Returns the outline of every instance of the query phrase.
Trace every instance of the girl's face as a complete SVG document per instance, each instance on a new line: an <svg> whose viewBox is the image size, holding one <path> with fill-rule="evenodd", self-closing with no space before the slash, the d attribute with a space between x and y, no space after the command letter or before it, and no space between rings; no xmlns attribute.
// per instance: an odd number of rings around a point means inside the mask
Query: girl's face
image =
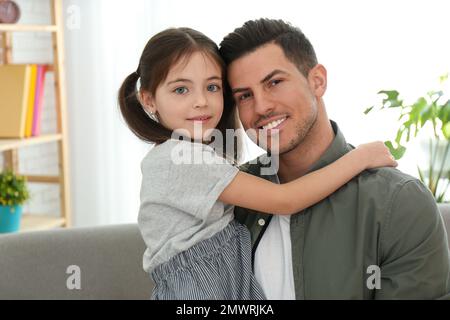
<svg viewBox="0 0 450 320"><path fill-rule="evenodd" d="M201 52L194 52L187 60L182 58L175 64L171 68L165 80L157 87L154 97L149 92L143 91L141 97L144 103L146 110L156 113L161 124L170 130L184 129L188 131L191 137L198 139L200 138L199 133L204 138L205 130L214 129L218 124L223 112L223 96L222 75L220 67L212 58ZM194 125L196 130L194 135Z"/></svg>

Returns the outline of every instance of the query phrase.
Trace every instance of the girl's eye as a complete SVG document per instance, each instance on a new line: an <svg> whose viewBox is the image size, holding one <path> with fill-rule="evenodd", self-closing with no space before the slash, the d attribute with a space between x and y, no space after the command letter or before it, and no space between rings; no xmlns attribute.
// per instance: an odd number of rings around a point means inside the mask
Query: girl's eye
<svg viewBox="0 0 450 320"><path fill-rule="evenodd" d="M178 94L183 94L187 92L189 90L185 87L180 87L178 88L177 88L173 91Z"/></svg>
<svg viewBox="0 0 450 320"><path fill-rule="evenodd" d="M207 86L207 90L212 92L216 92L220 90L220 87L218 85L212 84Z"/></svg>

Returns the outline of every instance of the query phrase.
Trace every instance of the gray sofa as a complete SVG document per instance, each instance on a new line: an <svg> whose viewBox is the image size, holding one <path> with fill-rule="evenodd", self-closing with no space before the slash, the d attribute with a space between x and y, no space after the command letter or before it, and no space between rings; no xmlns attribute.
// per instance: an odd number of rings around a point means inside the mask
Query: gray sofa
<svg viewBox="0 0 450 320"><path fill-rule="evenodd" d="M145 246L136 224L119 225L83 228L72 228L4 235L0 236L0 299L149 299L151 294L152 282L142 268L142 256ZM75 288L69 291L67 284L69 281L69 288L78 282L72 278L79 274L80 289ZM79 270L72 270L69 266L78 266Z"/></svg>
<svg viewBox="0 0 450 320"><path fill-rule="evenodd" d="M4 235L0 235L0 299L149 299L152 291L152 281L142 269L142 257L145 247L136 224L121 225L64 229ZM440 207L446 226L447 234L450 234L450 206ZM80 269L70 269L75 265ZM78 290L77 284L81 285Z"/></svg>

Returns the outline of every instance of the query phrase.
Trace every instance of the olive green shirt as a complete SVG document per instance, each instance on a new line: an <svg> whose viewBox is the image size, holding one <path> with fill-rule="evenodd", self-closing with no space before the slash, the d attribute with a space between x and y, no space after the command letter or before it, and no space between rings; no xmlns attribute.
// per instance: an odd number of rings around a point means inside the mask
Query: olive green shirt
<svg viewBox="0 0 450 320"><path fill-rule="evenodd" d="M364 171L327 198L311 207L291 216L290 227L293 271L296 299L425 299L448 298L450 290L450 268L449 251L444 225L433 196L427 188L418 180L393 168L380 168ZM270 222L272 215L236 207L235 211L236 219L247 226L251 233L253 255L264 232ZM310 171L319 169L333 162L353 148L345 139L335 123L331 121L335 135L333 142L323 155L312 167ZM262 164L244 164L242 170L259 176ZM263 178L278 183L278 176L263 176ZM267 222L262 227L259 219L263 219ZM375 270L373 266L379 267L379 273Z"/></svg>

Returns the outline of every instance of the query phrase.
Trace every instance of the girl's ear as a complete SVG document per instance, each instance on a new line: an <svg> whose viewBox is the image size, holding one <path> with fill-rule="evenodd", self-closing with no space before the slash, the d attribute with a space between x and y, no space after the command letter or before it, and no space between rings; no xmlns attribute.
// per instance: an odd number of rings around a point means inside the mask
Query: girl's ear
<svg viewBox="0 0 450 320"><path fill-rule="evenodd" d="M323 65L319 64L318 64L310 70L308 76L308 81L313 92L316 97L320 98L325 94L327 86L327 71Z"/></svg>
<svg viewBox="0 0 450 320"><path fill-rule="evenodd" d="M156 112L156 108L155 106L153 97L150 92L149 92L145 90L141 90L139 93L139 99L144 109L148 112Z"/></svg>

